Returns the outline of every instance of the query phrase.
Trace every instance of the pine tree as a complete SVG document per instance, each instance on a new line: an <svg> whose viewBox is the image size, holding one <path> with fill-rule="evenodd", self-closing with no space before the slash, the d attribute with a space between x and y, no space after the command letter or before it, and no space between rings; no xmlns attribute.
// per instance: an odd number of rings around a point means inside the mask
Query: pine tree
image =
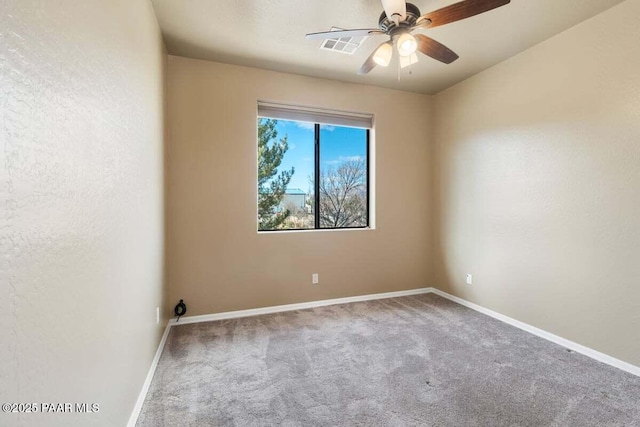
<svg viewBox="0 0 640 427"><path fill-rule="evenodd" d="M283 199L286 188L289 183L294 172L294 168L279 173L278 169L288 148L288 144L286 135L278 141L278 134L276 128L277 120L269 119L259 119L258 126L258 222L259 230L271 230L280 228L290 214L289 210L278 211L278 207Z"/></svg>

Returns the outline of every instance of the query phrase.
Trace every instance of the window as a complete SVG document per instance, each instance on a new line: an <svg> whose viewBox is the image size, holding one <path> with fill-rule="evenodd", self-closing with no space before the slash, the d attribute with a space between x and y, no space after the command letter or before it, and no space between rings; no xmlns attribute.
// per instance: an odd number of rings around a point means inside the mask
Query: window
<svg viewBox="0 0 640 427"><path fill-rule="evenodd" d="M334 112L273 104L258 103L258 231L363 228L369 227L369 156L371 115Z"/></svg>

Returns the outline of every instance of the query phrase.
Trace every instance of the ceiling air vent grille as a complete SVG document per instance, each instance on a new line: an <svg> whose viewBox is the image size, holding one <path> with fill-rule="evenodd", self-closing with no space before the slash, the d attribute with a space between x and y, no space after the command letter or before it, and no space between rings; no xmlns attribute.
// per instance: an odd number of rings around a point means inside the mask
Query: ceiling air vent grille
<svg viewBox="0 0 640 427"><path fill-rule="evenodd" d="M353 54L363 42L366 38L366 36L362 37L351 37L333 38L325 39L320 48L326 50L334 51L347 54ZM331 31L343 30L341 28L333 27L332 26Z"/></svg>

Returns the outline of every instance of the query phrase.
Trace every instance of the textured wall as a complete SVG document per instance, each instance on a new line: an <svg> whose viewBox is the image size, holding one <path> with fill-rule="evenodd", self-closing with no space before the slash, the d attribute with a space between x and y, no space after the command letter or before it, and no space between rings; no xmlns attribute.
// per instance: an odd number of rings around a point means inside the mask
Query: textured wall
<svg viewBox="0 0 640 427"><path fill-rule="evenodd" d="M640 27L637 22L640 11L640 0L629 0L436 96L436 184L439 206L435 229L439 231L436 248L437 281L443 290L636 365L640 365L640 208ZM465 285L465 273L474 273L474 285Z"/></svg>
<svg viewBox="0 0 640 427"><path fill-rule="evenodd" d="M161 331L155 320L155 309L162 304L163 260L163 64L166 57L153 11L147 0L71 1L3 0L0 10L0 296L0 402L99 402L99 414L0 414L0 425L125 426L150 365Z"/></svg>
<svg viewBox="0 0 640 427"><path fill-rule="evenodd" d="M168 104L169 130L167 186L167 276L171 304L185 298L192 315L422 287L432 284L430 218L432 206L429 188L430 128L430 96L422 95L170 56L168 71ZM257 141L256 118L258 99L344 110L375 113L375 160L375 230L257 233ZM320 285L311 285L311 273L320 273Z"/></svg>

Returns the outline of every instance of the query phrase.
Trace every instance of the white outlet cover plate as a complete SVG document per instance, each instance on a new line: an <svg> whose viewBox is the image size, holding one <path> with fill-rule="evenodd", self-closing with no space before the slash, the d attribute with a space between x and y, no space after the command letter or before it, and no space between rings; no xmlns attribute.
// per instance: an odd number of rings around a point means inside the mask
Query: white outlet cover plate
<svg viewBox="0 0 640 427"><path fill-rule="evenodd" d="M466 279L466 283L468 284L472 284L472 274L467 274Z"/></svg>

